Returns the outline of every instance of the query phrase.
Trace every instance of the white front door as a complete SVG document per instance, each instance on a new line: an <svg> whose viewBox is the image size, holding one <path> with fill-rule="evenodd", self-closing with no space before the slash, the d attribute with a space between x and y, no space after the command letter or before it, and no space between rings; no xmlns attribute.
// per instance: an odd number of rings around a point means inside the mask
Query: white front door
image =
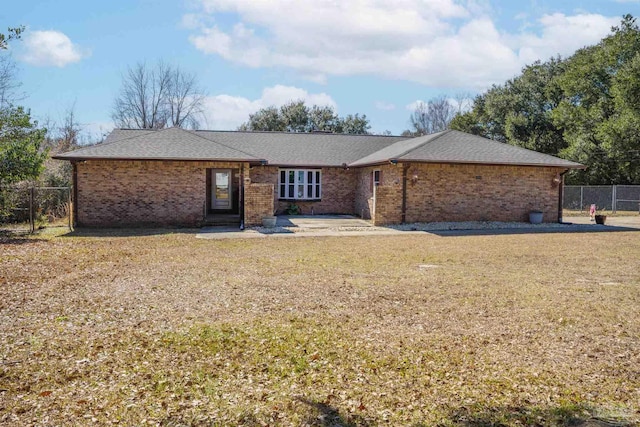
<svg viewBox="0 0 640 427"><path fill-rule="evenodd" d="M214 169L211 174L212 178L212 196L211 198L212 204L211 208L215 210L232 210L232 176L231 169Z"/></svg>

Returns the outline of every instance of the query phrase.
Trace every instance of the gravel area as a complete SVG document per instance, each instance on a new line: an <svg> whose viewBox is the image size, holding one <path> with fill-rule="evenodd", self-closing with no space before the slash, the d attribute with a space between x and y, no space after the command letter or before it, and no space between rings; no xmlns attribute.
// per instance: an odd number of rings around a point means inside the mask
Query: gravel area
<svg viewBox="0 0 640 427"><path fill-rule="evenodd" d="M330 227L322 230L339 231L377 232L376 233L395 230L400 231L432 231L455 230L476 230L499 229L542 229L553 228L560 229L573 227L569 224L549 223L535 224L520 222L477 221L467 221L465 222L446 222L416 223L391 225L383 227L379 226L357 227L358 226L344 227ZM293 233L311 233L319 230L302 227L275 227L271 228L261 227L248 227L247 230L252 230L264 234Z"/></svg>
<svg viewBox="0 0 640 427"><path fill-rule="evenodd" d="M467 221L465 222L444 222L420 223L390 225L389 228L405 231L431 231L454 230L474 230L497 229L519 229L552 228L567 228L572 226L568 224L552 223L533 224L522 222L477 221Z"/></svg>

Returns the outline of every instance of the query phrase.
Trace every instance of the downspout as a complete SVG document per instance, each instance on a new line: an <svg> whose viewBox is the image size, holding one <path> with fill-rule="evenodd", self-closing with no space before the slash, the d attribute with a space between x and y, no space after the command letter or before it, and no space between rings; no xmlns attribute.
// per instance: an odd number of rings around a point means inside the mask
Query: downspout
<svg viewBox="0 0 640 427"><path fill-rule="evenodd" d="M72 184L73 190L72 203L73 207L72 211L73 219L72 223L74 228L78 225L77 217L78 209L78 196L77 173L77 162L72 161Z"/></svg>
<svg viewBox="0 0 640 427"><path fill-rule="evenodd" d="M405 224L406 220L406 209L407 189L407 172L409 168L409 164L403 163L402 182L402 200L401 223Z"/></svg>
<svg viewBox="0 0 640 427"><path fill-rule="evenodd" d="M563 211L563 205L564 183L564 175L569 172L569 169L568 169L561 173L560 174L559 192L558 201L558 223L563 223L563 217L562 219Z"/></svg>
<svg viewBox="0 0 640 427"><path fill-rule="evenodd" d="M244 222L244 189L245 183L244 184L245 173L245 166L243 163L240 174L240 179L239 204L240 226L239 225L240 230L244 230L245 227Z"/></svg>

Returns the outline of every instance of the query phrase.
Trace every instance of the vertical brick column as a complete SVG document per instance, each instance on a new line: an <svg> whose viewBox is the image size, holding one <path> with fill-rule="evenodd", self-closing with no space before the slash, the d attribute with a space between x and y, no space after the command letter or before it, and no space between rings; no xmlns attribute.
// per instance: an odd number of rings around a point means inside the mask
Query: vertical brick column
<svg viewBox="0 0 640 427"><path fill-rule="evenodd" d="M402 193L400 185L380 185L375 188L373 215L373 225L397 224L402 222Z"/></svg>
<svg viewBox="0 0 640 427"><path fill-rule="evenodd" d="M245 187L244 194L245 198L244 203L244 218L246 226L261 225L263 217L273 215L274 205L274 185L265 183L245 183Z"/></svg>

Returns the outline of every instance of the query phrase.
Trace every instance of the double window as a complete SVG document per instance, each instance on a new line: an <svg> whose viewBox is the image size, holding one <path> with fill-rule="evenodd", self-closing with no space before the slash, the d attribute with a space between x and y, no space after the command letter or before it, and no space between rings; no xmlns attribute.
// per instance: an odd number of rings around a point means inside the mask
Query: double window
<svg viewBox="0 0 640 427"><path fill-rule="evenodd" d="M318 169L281 169L279 172L279 179L278 186L280 199L313 200L321 198L321 171Z"/></svg>

